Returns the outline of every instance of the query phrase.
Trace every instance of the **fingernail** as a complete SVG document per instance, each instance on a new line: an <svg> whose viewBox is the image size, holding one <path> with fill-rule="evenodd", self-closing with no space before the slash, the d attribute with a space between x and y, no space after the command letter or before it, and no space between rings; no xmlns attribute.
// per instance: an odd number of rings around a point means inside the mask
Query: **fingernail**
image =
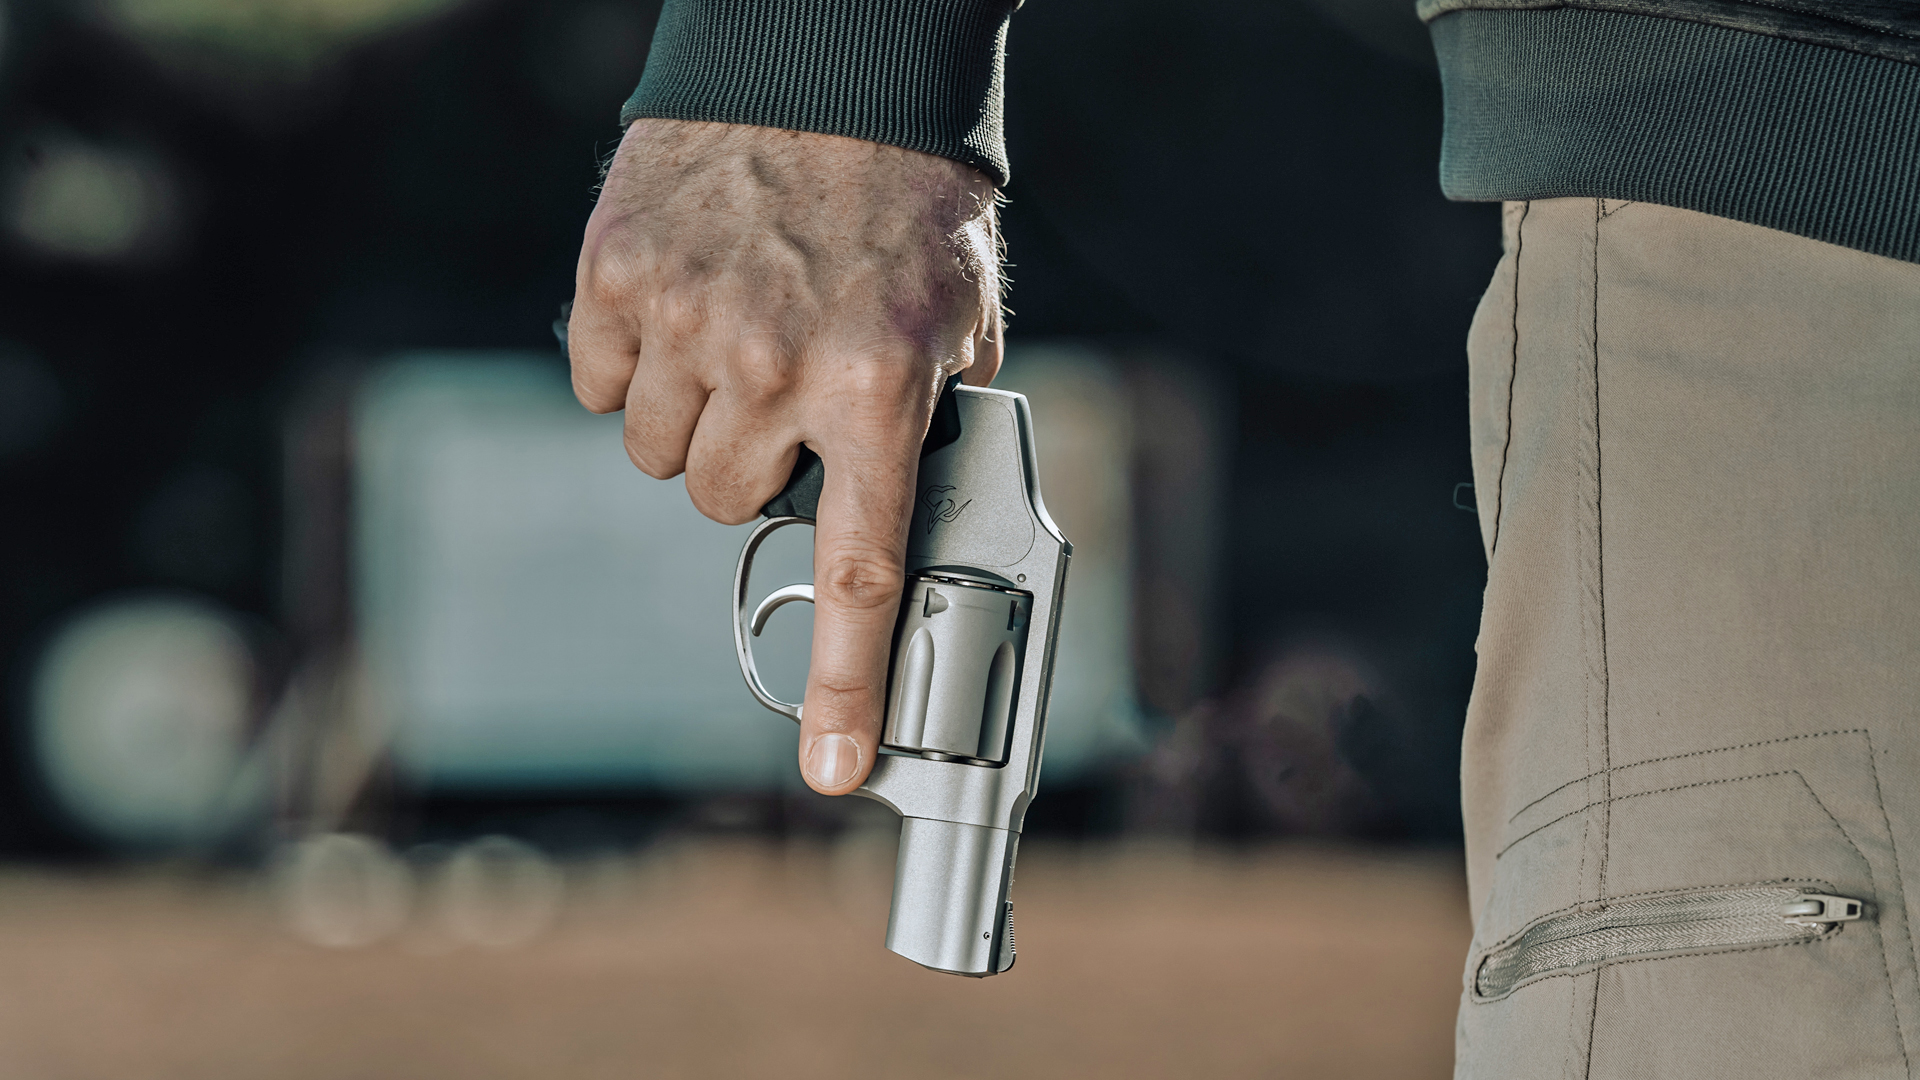
<svg viewBox="0 0 1920 1080"><path fill-rule="evenodd" d="M845 734L829 733L816 738L809 750L806 761L806 775L817 787L829 789L841 786L854 776L860 761L860 751L856 742Z"/></svg>

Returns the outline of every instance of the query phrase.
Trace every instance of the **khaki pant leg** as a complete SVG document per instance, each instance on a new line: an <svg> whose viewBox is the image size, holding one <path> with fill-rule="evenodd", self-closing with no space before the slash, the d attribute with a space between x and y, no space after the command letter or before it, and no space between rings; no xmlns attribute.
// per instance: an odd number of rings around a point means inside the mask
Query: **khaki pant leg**
<svg viewBox="0 0 1920 1080"><path fill-rule="evenodd" d="M1912 921L1920 885L1920 266L1661 205L1561 198L1506 207L1505 256L1476 317L1469 345L1475 482L1489 564L1477 679L1464 741L1463 788L1475 937L1459 1021L1459 1077L1909 1077L1920 1054L1920 995ZM1476 997L1473 974L1486 953L1558 913L1607 911L1633 899L1769 883L1866 898L1871 916L1806 943L1694 947L1597 961L1536 977L1494 1001Z"/></svg>

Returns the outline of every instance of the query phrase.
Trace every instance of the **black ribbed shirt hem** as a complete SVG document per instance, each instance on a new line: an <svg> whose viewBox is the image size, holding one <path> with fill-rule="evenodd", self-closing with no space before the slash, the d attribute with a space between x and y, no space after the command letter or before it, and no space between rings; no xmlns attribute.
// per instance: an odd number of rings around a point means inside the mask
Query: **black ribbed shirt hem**
<svg viewBox="0 0 1920 1080"><path fill-rule="evenodd" d="M1909 262L1920 262L1920 66L1846 50L1700 23L1615 12L1564 8L1548 10L1463 10L1441 15L1430 23L1446 92L1441 182L1448 197L1465 200L1600 197L1651 202L1738 220Z"/></svg>

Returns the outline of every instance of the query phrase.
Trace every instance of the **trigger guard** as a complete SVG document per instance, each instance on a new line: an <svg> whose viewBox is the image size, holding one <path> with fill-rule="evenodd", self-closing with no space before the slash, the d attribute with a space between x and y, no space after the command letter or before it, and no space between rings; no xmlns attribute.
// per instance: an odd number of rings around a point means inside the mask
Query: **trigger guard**
<svg viewBox="0 0 1920 1080"><path fill-rule="evenodd" d="M782 516L768 519L753 529L742 549L735 573L732 600L732 627L737 660L743 677L751 693L762 706L797 722L802 718L802 704L779 701L765 688L758 675L751 647L751 638L759 635L767 617L776 608L790 602L813 599L811 586L801 585L788 586L770 595L750 617L747 591L754 557L765 538L778 529L797 524L814 525L811 517Z"/></svg>

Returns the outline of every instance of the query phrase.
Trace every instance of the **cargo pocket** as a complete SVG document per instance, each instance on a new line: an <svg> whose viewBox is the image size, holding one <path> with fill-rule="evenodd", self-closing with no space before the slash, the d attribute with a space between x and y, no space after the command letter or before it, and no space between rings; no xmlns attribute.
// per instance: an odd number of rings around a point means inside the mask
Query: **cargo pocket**
<svg viewBox="0 0 1920 1080"><path fill-rule="evenodd" d="M1513 816L1467 972L1461 1024L1459 1076L1532 1077L1567 1074L1588 1078L1906 1077L1910 1069L1893 987L1912 983L1915 966L1890 830L1880 806L1870 738L1864 730L1828 732L1639 762L1549 792ZM1578 894L1594 878L1594 859L1605 860L1599 899Z"/></svg>

